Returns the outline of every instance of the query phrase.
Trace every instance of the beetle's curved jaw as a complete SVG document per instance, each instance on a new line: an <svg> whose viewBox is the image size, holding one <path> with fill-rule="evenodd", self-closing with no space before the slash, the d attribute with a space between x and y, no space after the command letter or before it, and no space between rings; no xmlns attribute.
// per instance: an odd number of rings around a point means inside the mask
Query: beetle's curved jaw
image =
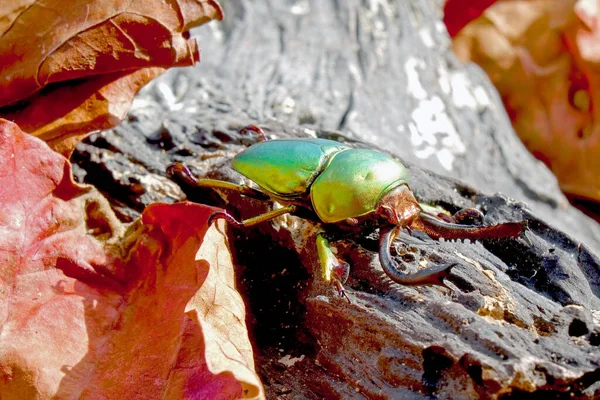
<svg viewBox="0 0 600 400"><path fill-rule="evenodd" d="M425 268L413 273L407 273L400 270L392 259L390 252L390 248L401 227L397 226L390 226L380 229L379 253L379 257L382 268L389 278L398 283L405 285L422 285L429 284L445 286L443 279L449 275L450 269L456 264L441 265Z"/></svg>
<svg viewBox="0 0 600 400"><path fill-rule="evenodd" d="M500 238L511 237L513 238L524 237L524 233L527 229L527 221L511 222L488 226L473 226L454 223L444 221L428 213L422 212L412 221L410 227L424 232L432 238L437 239L441 238L448 239L465 239L476 240L490 238Z"/></svg>

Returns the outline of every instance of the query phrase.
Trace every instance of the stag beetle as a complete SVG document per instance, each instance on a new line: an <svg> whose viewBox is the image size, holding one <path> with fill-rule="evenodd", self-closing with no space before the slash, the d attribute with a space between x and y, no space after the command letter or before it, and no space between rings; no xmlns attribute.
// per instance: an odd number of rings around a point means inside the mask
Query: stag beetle
<svg viewBox="0 0 600 400"><path fill-rule="evenodd" d="M288 213L307 216L324 224L316 238L316 247L325 280L334 284L341 295L346 295L342 285L348 277L349 266L334 255L324 234L329 226L336 224L357 231L379 229L379 259L384 271L393 281L405 285L441 284L454 264L431 266L412 273L406 273L396 266L390 254L390 245L401 230L421 230L433 239L478 239L522 236L527 227L525 221L510 222L489 226L477 226L458 223L467 218L482 218L483 214L475 209L463 209L451 217L434 211L432 207L419 203L409 187L407 168L395 159L381 152L362 148L353 148L331 140L316 138L264 140L262 129L250 125L241 132L256 132L263 140L249 147L234 157L232 167L258 185L260 190L215 179L196 179L186 167L177 162L168 168L169 176L176 176L195 186L232 190L257 199L275 201L284 206L240 222L226 212L214 212L208 220L225 219L229 224L242 228L254 225Z"/></svg>

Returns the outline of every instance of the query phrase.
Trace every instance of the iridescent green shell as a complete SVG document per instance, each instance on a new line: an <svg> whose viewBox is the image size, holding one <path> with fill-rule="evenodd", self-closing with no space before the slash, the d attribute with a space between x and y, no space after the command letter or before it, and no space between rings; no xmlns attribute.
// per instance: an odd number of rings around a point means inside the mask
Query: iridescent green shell
<svg viewBox="0 0 600 400"><path fill-rule="evenodd" d="M407 182L407 170L403 165L387 155L376 151L365 149L349 149L335 154L323 172L316 178L311 187L311 198L314 210L322 221L328 223L334 223L350 218L360 217L375 211L377 205L383 194L403 183Z"/></svg>
<svg viewBox="0 0 600 400"><path fill-rule="evenodd" d="M347 147L338 142L324 139L281 139L277 140L259 142L240 153L233 159L232 164L234 169L250 179L275 197L290 198L298 197L306 193L314 180L325 167L331 155Z"/></svg>
<svg viewBox="0 0 600 400"><path fill-rule="evenodd" d="M369 214L374 211L381 197L391 189L407 181L407 172L404 166L389 156L373 150L350 148L334 141L323 139L282 139L257 143L239 154L232 161L233 168L253 181L272 197L283 199L293 199L306 195L309 190L313 208L317 215L323 222L332 223Z"/></svg>

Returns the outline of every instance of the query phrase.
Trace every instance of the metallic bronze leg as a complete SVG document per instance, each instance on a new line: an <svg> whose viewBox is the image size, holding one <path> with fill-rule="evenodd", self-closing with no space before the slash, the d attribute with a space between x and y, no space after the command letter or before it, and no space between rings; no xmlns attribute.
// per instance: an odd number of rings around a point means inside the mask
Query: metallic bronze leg
<svg viewBox="0 0 600 400"><path fill-rule="evenodd" d="M480 210L473 208L463 208L455 213L452 217L452 222L471 225L474 224L480 224L483 222L484 214Z"/></svg>
<svg viewBox="0 0 600 400"><path fill-rule="evenodd" d="M440 208L420 203L423 213L433 216L445 222L452 223L458 223L466 225L480 224L483 220L484 214L480 210L473 208L464 208L458 211L453 215L451 215Z"/></svg>
<svg viewBox="0 0 600 400"><path fill-rule="evenodd" d="M269 196L259 190L225 181L210 179L197 179L186 166L180 163L174 163L168 167L167 171L168 177L176 176L190 186L222 189L236 191L244 195L260 200L269 200Z"/></svg>

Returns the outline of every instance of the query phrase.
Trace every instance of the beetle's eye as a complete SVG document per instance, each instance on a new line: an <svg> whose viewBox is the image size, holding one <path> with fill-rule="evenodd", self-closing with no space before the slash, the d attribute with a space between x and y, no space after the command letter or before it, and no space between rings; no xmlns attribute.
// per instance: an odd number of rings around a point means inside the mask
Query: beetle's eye
<svg viewBox="0 0 600 400"><path fill-rule="evenodd" d="M386 220L392 223L396 224L398 219L396 212L392 208L388 206L385 206L381 208L383 208L382 215Z"/></svg>

